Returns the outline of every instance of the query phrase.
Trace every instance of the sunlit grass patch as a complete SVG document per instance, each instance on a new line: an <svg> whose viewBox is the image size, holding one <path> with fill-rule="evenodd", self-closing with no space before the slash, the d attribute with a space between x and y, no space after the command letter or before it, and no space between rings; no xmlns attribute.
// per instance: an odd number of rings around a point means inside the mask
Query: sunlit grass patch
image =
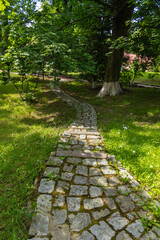
<svg viewBox="0 0 160 240"><path fill-rule="evenodd" d="M135 79L135 82L138 83L151 85L155 85L160 86L160 73L156 72L157 73L153 72L146 72L142 74L143 75Z"/></svg>
<svg viewBox="0 0 160 240"><path fill-rule="evenodd" d="M33 183L38 174L44 169L45 163L51 152L55 150L58 142L59 133L65 129L68 123L69 123L74 119L75 111L65 103L55 96L48 88L44 88L42 84L41 85L40 91L37 96L38 100L36 104L28 104L21 101L19 96L14 88L11 84L6 85L6 86L0 83L0 146L0 239L21 239L27 239L28 228L31 218L29 210L27 206L28 202L34 198L33 191Z"/></svg>
<svg viewBox="0 0 160 240"><path fill-rule="evenodd" d="M140 181L143 186L148 190L153 197L158 199L160 195L160 104L160 91L156 89L152 89L134 88L130 89L122 95L114 97L107 97L103 99L100 99L96 97L98 90L92 90L90 85L87 83L76 82L72 83L66 83L61 86L76 98L91 103L96 110L98 118L98 124L105 141L105 148L110 154L114 154L119 161L133 174L136 179Z"/></svg>

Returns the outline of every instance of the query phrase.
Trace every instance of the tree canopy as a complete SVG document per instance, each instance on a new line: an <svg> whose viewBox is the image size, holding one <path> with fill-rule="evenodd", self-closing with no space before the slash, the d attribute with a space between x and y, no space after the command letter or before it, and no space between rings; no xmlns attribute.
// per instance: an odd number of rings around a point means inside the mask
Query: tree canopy
<svg viewBox="0 0 160 240"><path fill-rule="evenodd" d="M38 2L30 0L11 0L10 2L4 1L0 10L0 67L7 76L6 81L10 80L10 70L18 71L22 78L28 73L51 71L55 77L60 73L75 72L80 72L82 76L91 81L104 81L103 87L99 94L100 98L106 95L115 95L120 93L121 89L119 85L120 71L122 63L124 50L132 52L150 57L154 60L158 58L160 49L160 30L159 26L160 15L159 0L144 0L140 1L128 0L116 0L112 1L108 0L51 0L41 0L40 8L36 8Z"/></svg>

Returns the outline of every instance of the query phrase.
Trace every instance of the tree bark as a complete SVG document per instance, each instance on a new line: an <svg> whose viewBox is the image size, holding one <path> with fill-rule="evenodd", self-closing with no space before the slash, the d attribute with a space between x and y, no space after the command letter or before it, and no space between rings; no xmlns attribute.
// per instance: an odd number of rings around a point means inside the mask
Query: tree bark
<svg viewBox="0 0 160 240"><path fill-rule="evenodd" d="M10 72L10 64L8 62L7 66L8 64L7 71L7 75L9 81L11 79Z"/></svg>
<svg viewBox="0 0 160 240"><path fill-rule="evenodd" d="M120 73L121 68L124 49L120 48L121 49L114 49L110 55L109 55L105 74L103 86L97 96L101 98L105 97L107 95L114 96L120 94L122 91L119 83ZM113 2L113 14L112 35L112 39L113 41L119 38L120 37L126 37L129 29L129 25L126 25L126 21L130 20L131 19L134 7L133 4L129 3L128 0L116 0L114 1Z"/></svg>

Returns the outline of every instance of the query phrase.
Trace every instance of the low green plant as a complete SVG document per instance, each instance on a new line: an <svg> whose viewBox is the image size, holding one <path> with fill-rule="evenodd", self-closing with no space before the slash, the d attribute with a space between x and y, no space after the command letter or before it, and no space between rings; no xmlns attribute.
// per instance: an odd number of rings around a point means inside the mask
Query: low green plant
<svg viewBox="0 0 160 240"><path fill-rule="evenodd" d="M151 229L151 227L155 226L159 228L160 228L160 221L159 223L160 215L160 206L156 206L153 202L147 202L145 206L143 206L143 208L146 212L146 216L143 216L141 219L146 230L147 229Z"/></svg>
<svg viewBox="0 0 160 240"><path fill-rule="evenodd" d="M52 180L56 179L54 180L60 180L61 178L61 176L56 174L54 170L52 173L48 173L47 177L47 181Z"/></svg>
<svg viewBox="0 0 160 240"><path fill-rule="evenodd" d="M22 101L25 101L31 103L35 102L36 98L36 94L38 90L38 88L39 82L37 78L32 78L34 79L30 80L30 77L25 75L13 77L11 73L11 75L10 78L7 77L5 72L3 71L0 75L0 79L4 85L6 85L10 83L13 85L16 91L19 95Z"/></svg>
<svg viewBox="0 0 160 240"><path fill-rule="evenodd" d="M59 156L60 159L63 160L68 156Z"/></svg>
<svg viewBox="0 0 160 240"><path fill-rule="evenodd" d="M127 69L124 68L121 72L120 75L120 81L119 79L120 84L122 87L127 86L132 82L133 76L133 72L131 70Z"/></svg>
<svg viewBox="0 0 160 240"><path fill-rule="evenodd" d="M152 80L156 77L159 76L159 73L155 72L151 73L148 73L148 78Z"/></svg>
<svg viewBox="0 0 160 240"><path fill-rule="evenodd" d="M121 181L125 184L126 184L130 182L130 179L127 177L122 178L121 176Z"/></svg>

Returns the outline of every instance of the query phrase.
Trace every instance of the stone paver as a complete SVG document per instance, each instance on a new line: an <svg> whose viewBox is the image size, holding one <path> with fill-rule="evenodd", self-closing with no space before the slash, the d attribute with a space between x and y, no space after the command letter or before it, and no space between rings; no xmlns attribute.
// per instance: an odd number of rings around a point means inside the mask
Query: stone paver
<svg viewBox="0 0 160 240"><path fill-rule="evenodd" d="M124 226L128 224L129 222L126 218L122 217L121 216L119 212L117 212L113 214L108 218L107 222L111 225L112 225L115 230L121 230Z"/></svg>
<svg viewBox="0 0 160 240"><path fill-rule="evenodd" d="M118 192L119 190L120 194L127 194L128 195L131 191L130 187L127 185L123 185L118 187Z"/></svg>
<svg viewBox="0 0 160 240"><path fill-rule="evenodd" d="M40 195L37 199L37 208L36 206L37 211L50 212L51 210L51 204L52 196L50 195L42 194L44 195Z"/></svg>
<svg viewBox="0 0 160 240"><path fill-rule="evenodd" d="M124 195L121 195L116 198L116 202L118 203L120 208L122 212L127 212L133 210L135 206L134 204L129 197Z"/></svg>
<svg viewBox="0 0 160 240"><path fill-rule="evenodd" d="M84 231L78 238L77 240L94 240L95 239L94 236L87 231Z"/></svg>
<svg viewBox="0 0 160 240"><path fill-rule="evenodd" d="M53 217L52 218L52 223L53 225L57 225L64 224L67 218L67 210L63 209L64 210L55 209L57 210L53 210L52 213Z"/></svg>
<svg viewBox="0 0 160 240"><path fill-rule="evenodd" d="M115 232L110 228L108 224L107 225L104 221L100 221L100 225L96 225L98 224L92 226L90 229L90 230L95 237L99 240L111 240L112 238L115 234Z"/></svg>
<svg viewBox="0 0 160 240"><path fill-rule="evenodd" d="M110 211L107 209L102 209L99 211L92 212L92 215L95 220L97 220L106 216L110 214Z"/></svg>
<svg viewBox="0 0 160 240"><path fill-rule="evenodd" d="M102 168L101 166L101 169L103 173L103 174L108 175L116 174L116 171L111 167L107 166L103 166Z"/></svg>
<svg viewBox="0 0 160 240"><path fill-rule="evenodd" d="M144 228L142 224L141 220L137 220L135 221L137 222L133 223L126 228L126 230L130 233L135 237L137 238L141 236L144 230Z"/></svg>
<svg viewBox="0 0 160 240"><path fill-rule="evenodd" d="M61 174L61 177L62 179L67 181L71 181L74 175L74 173L64 172Z"/></svg>
<svg viewBox="0 0 160 240"><path fill-rule="evenodd" d="M160 238L160 229L154 226L153 229L153 230Z"/></svg>
<svg viewBox="0 0 160 240"><path fill-rule="evenodd" d="M33 238L31 239L27 239L30 240L49 240L49 238Z"/></svg>
<svg viewBox="0 0 160 240"><path fill-rule="evenodd" d="M60 134L60 138L56 152L52 152L46 165L44 173L39 185L37 203L29 231L29 239L38 240L132 240L160 240L160 229L153 227L149 232L145 232L140 218L147 215L147 211L143 209L144 202L152 197L145 191L134 191L140 185L126 169L120 166L120 163L116 160L114 155L107 155L102 138L98 132L96 112L90 104L82 103L68 95L58 88L54 88L53 91L61 98L77 110L77 115L75 120L64 133ZM124 185L123 180L129 179L128 183ZM116 162L119 165L115 166Z"/></svg>
<svg viewBox="0 0 160 240"><path fill-rule="evenodd" d="M100 207L104 206L103 205L103 200L100 198L96 198L92 199L85 199L84 202L84 208L88 210Z"/></svg>
<svg viewBox="0 0 160 240"><path fill-rule="evenodd" d="M99 187L97 187L91 186L89 190L90 196L93 197L97 197L102 195L102 189Z"/></svg>
<svg viewBox="0 0 160 240"><path fill-rule="evenodd" d="M88 174L88 167L79 165L76 167L76 173L82 175L87 176Z"/></svg>
<svg viewBox="0 0 160 240"><path fill-rule="evenodd" d="M51 234L52 236L51 240L63 240L61 239L65 240L69 240L71 239L70 236L69 226L66 224L62 224L64 225L57 225L56 227L54 224L51 230Z"/></svg>
<svg viewBox="0 0 160 240"><path fill-rule="evenodd" d="M79 158L72 157L68 157L66 160L68 163L77 164L81 162L82 160Z"/></svg>
<svg viewBox="0 0 160 240"><path fill-rule="evenodd" d="M71 231L75 231L76 232L80 231L85 228L88 227L89 224L91 224L91 219L89 213L78 213L77 215L71 214L69 215L69 219Z"/></svg>
<svg viewBox="0 0 160 240"><path fill-rule="evenodd" d="M73 165L65 164L64 163L63 171L71 172L73 168Z"/></svg>
<svg viewBox="0 0 160 240"><path fill-rule="evenodd" d="M118 233L117 237L116 235L116 240L132 240L132 239L125 231L120 231L122 232Z"/></svg>
<svg viewBox="0 0 160 240"><path fill-rule="evenodd" d="M56 167L46 167L44 174L45 177L48 177L53 176L53 177L57 175L58 175L58 174L60 170L60 168Z"/></svg>
<svg viewBox="0 0 160 240"><path fill-rule="evenodd" d="M48 233L49 219L49 215L41 213L37 213L32 219L32 221L29 231L29 235L33 236L36 235L46 236Z"/></svg>
<svg viewBox="0 0 160 240"><path fill-rule="evenodd" d="M118 194L117 189L114 187L106 187L104 191L104 192L107 197L112 196L114 196Z"/></svg>
<svg viewBox="0 0 160 240"><path fill-rule="evenodd" d="M90 168L89 171L89 175L92 176L102 175L101 171L97 168Z"/></svg>
<svg viewBox="0 0 160 240"><path fill-rule="evenodd" d="M50 157L47 163L47 166L61 166L63 162L64 161L57 157Z"/></svg>
<svg viewBox="0 0 160 240"><path fill-rule="evenodd" d="M74 180L72 181L76 184L88 185L86 184L88 184L88 180L87 177L81 176L75 176Z"/></svg>
<svg viewBox="0 0 160 240"><path fill-rule="evenodd" d="M111 186L115 186L122 183L120 181L116 176L113 176L109 178L109 185Z"/></svg>
<svg viewBox="0 0 160 240"><path fill-rule="evenodd" d="M115 203L114 199L110 198L105 198L105 201L106 203L109 208L109 209L114 210L117 208Z"/></svg>
<svg viewBox="0 0 160 240"><path fill-rule="evenodd" d="M71 185L71 187L69 195L78 196L87 195L88 193L88 187L87 186L75 185Z"/></svg>
<svg viewBox="0 0 160 240"><path fill-rule="evenodd" d="M40 183L39 190L38 188L39 193L48 193L48 194L53 192L55 185L55 181L52 180L42 179Z"/></svg>
<svg viewBox="0 0 160 240"><path fill-rule="evenodd" d="M84 165L92 166L96 166L97 165L96 160L97 159L85 159L82 161Z"/></svg>
<svg viewBox="0 0 160 240"><path fill-rule="evenodd" d="M160 238L155 235L152 231L151 231L147 233L140 239L143 240L159 240Z"/></svg>
<svg viewBox="0 0 160 240"><path fill-rule="evenodd" d="M81 198L69 197L67 198L68 210L68 211L73 212L81 210L80 209Z"/></svg>
<svg viewBox="0 0 160 240"><path fill-rule="evenodd" d="M102 186L107 186L108 185L107 180L105 177L99 176L95 176L97 177L91 177L90 176L89 181L91 185Z"/></svg>
<svg viewBox="0 0 160 240"><path fill-rule="evenodd" d="M61 181L58 181L58 182L57 186L56 191L60 193L65 193L65 190L66 192L69 188L69 183Z"/></svg>
<svg viewBox="0 0 160 240"><path fill-rule="evenodd" d="M107 166L108 165L108 161L105 159L97 159L97 162L99 166Z"/></svg>
<svg viewBox="0 0 160 240"><path fill-rule="evenodd" d="M62 195L57 195L55 196L56 198L54 202L53 206L58 207L63 207L65 203L65 197Z"/></svg>

